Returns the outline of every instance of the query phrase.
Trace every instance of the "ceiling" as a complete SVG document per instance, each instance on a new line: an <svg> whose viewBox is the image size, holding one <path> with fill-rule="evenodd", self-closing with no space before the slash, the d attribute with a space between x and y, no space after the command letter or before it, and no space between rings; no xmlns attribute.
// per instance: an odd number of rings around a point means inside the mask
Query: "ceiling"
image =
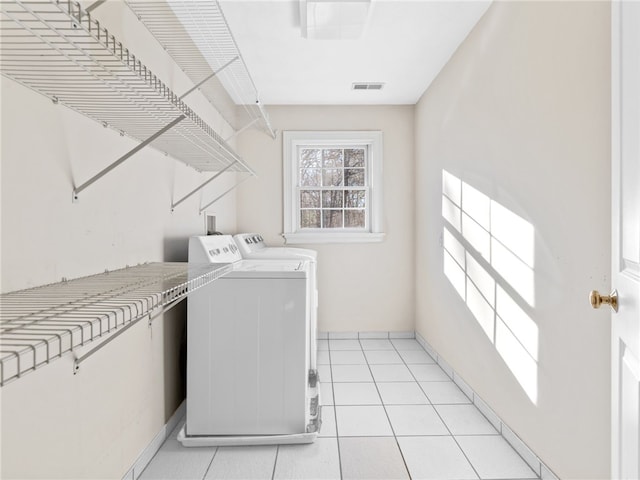
<svg viewBox="0 0 640 480"><path fill-rule="evenodd" d="M358 39L344 40L304 39L299 13L306 8L303 0L220 0L220 4L236 42L259 93L260 101L265 105L316 104L415 104L490 5L490 0L459 1L455 0L371 0L363 33ZM353 82L384 82L383 90L352 90Z"/></svg>

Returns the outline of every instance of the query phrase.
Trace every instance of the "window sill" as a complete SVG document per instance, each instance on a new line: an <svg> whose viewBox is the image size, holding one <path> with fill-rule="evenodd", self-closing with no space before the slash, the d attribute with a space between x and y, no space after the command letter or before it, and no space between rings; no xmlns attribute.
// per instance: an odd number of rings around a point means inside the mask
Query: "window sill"
<svg viewBox="0 0 640 480"><path fill-rule="evenodd" d="M318 244L341 243L369 243L382 242L386 233L352 232L327 232L317 233L284 233L283 236L287 245L304 244Z"/></svg>

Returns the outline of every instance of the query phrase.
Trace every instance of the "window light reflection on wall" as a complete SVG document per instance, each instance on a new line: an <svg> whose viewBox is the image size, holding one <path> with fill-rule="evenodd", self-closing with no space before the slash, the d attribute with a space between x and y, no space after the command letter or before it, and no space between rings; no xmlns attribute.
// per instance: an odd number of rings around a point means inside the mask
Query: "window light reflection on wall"
<svg viewBox="0 0 640 480"><path fill-rule="evenodd" d="M480 326L532 402L537 403L538 327L526 311L535 306L534 263L534 229L531 224L502 205L450 173L443 170L442 199L442 216L446 221L443 233L443 271L452 286L465 303Z"/></svg>

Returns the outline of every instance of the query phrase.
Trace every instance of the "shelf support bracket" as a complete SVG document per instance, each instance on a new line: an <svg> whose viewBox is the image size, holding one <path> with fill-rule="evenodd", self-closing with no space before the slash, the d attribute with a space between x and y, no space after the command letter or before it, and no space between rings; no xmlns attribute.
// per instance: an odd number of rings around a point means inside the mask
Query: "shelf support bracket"
<svg viewBox="0 0 640 480"><path fill-rule="evenodd" d="M274 139L276 138L276 133L273 129L270 123L266 112L262 103L258 100L256 103L262 117L264 123L268 131L270 136Z"/></svg>
<svg viewBox="0 0 640 480"><path fill-rule="evenodd" d="M238 130L237 130L231 135L225 139L225 142L227 142L249 128L257 122L258 122L259 118L256 118L250 122Z"/></svg>
<svg viewBox="0 0 640 480"><path fill-rule="evenodd" d="M74 358L73 371L74 375L78 373L80 366L83 362L105 346L110 343L130 328L137 324L141 320L146 317L149 317L149 326L151 326L153 320L160 315L165 313L182 301L185 297L175 300L166 306L159 306L160 310L154 314L147 312L136 317L130 322L107 338L106 340L90 350L82 356Z"/></svg>
<svg viewBox="0 0 640 480"><path fill-rule="evenodd" d="M239 56L236 56L233 58L217 70L212 73L195 85L190 89L179 97L179 100L181 100L188 95L197 89L224 69L239 58Z"/></svg>
<svg viewBox="0 0 640 480"><path fill-rule="evenodd" d="M247 176L235 184L230 188L225 191L213 200L204 206L200 208L199 212L200 214L210 206L215 203L227 194L236 188L245 181L252 177L254 175L253 174L249 176Z"/></svg>
<svg viewBox="0 0 640 480"><path fill-rule="evenodd" d="M101 5L107 1L105 0L97 0L85 9L85 13L89 13L100 6Z"/></svg>
<svg viewBox="0 0 640 480"><path fill-rule="evenodd" d="M239 162L236 160L228 165L224 168L218 172L209 179L197 187L185 196L176 202L172 203L171 210L173 211L178 205L197 192L224 173L237 163Z"/></svg>
<svg viewBox="0 0 640 480"><path fill-rule="evenodd" d="M78 201L78 194L85 189L121 164L133 155L170 129L186 118L186 115L181 115L147 139L142 142L110 165L78 187L73 190L73 201Z"/></svg>

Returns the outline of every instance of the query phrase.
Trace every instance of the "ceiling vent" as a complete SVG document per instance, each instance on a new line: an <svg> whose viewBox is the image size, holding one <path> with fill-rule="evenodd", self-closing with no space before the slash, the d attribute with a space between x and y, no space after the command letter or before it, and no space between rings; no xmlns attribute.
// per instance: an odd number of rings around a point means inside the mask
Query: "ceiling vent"
<svg viewBox="0 0 640 480"><path fill-rule="evenodd" d="M384 83L353 83L352 85L352 89L355 90L380 90L384 87Z"/></svg>

